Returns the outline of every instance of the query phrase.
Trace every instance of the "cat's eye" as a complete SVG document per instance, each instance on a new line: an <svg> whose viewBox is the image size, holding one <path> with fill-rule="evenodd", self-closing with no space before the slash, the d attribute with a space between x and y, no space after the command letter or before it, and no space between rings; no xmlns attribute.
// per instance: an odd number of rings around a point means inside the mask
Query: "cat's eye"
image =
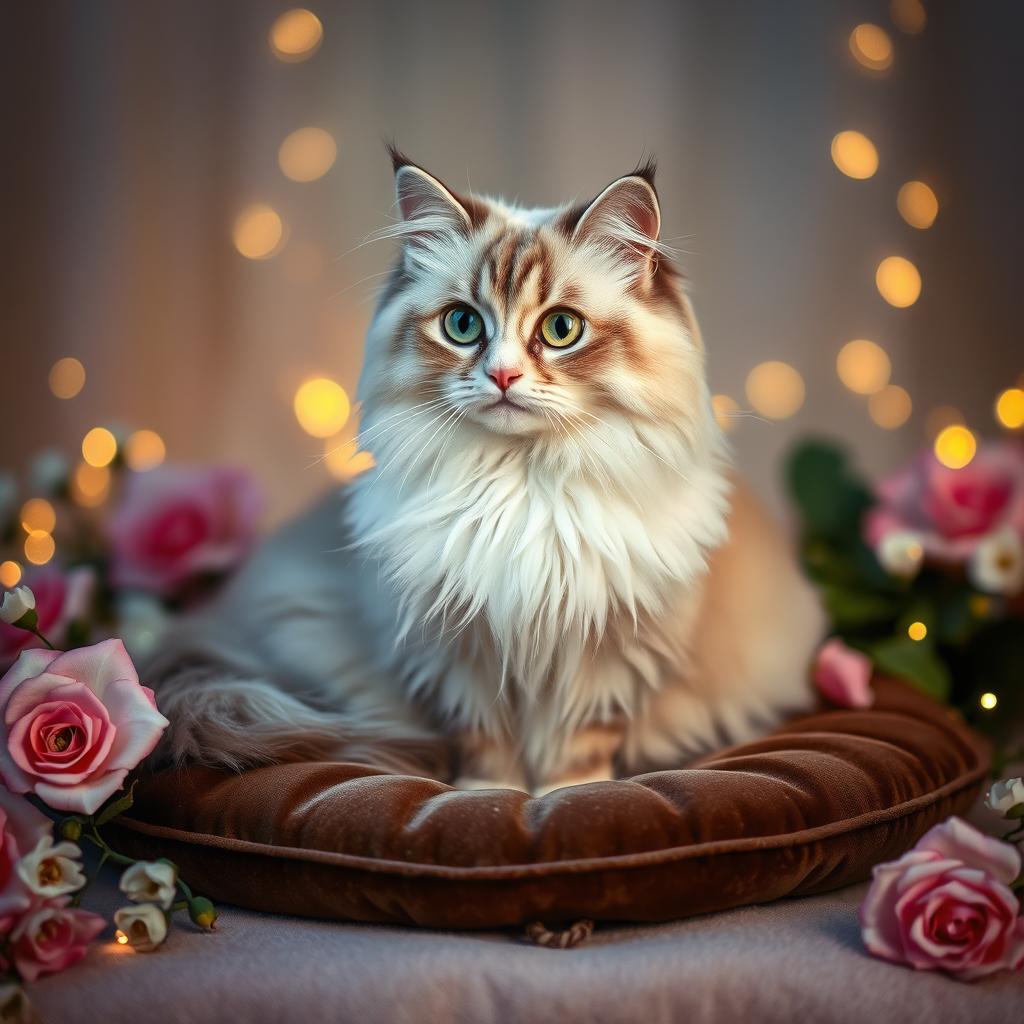
<svg viewBox="0 0 1024 1024"><path fill-rule="evenodd" d="M560 348L566 348L574 344L580 337L583 327L583 319L572 310L560 309L547 313L541 323L540 331L544 342L551 347Z"/></svg>
<svg viewBox="0 0 1024 1024"><path fill-rule="evenodd" d="M483 331L483 322L480 314L470 307L466 306L453 306L442 316L442 326L445 334L453 342L460 345L468 345L477 343L480 339Z"/></svg>

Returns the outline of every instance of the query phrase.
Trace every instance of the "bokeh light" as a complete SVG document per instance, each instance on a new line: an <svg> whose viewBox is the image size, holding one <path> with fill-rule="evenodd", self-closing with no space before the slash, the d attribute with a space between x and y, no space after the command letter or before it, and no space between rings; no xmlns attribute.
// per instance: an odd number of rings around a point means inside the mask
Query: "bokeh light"
<svg viewBox="0 0 1024 1024"><path fill-rule="evenodd" d="M117 440L111 431L102 427L95 427L88 432L83 439L81 448L83 457L88 464L94 467L104 467L110 464L117 454Z"/></svg>
<svg viewBox="0 0 1024 1024"><path fill-rule="evenodd" d="M999 395L995 404L995 414L998 422L1007 429L1017 429L1024 426L1024 389L1018 388L1009 388Z"/></svg>
<svg viewBox="0 0 1024 1024"><path fill-rule="evenodd" d="M323 34L323 27L318 17L306 8L296 8L285 12L274 21L269 34L269 40L271 48L276 57L284 62L295 63L306 60L316 52L322 42Z"/></svg>
<svg viewBox="0 0 1024 1024"><path fill-rule="evenodd" d="M921 641L927 636L928 630L926 624L920 621L915 621L908 626L907 633L910 639L916 641Z"/></svg>
<svg viewBox="0 0 1024 1024"><path fill-rule="evenodd" d="M869 414L874 423L883 429L894 430L906 423L912 413L913 407L911 396L902 386L890 384L870 396L868 403Z"/></svg>
<svg viewBox="0 0 1024 1024"><path fill-rule="evenodd" d="M757 412L771 419L780 420L790 417L802 407L805 397L805 384L799 372L789 365L780 361L768 361L755 366L747 376L745 389L748 400Z"/></svg>
<svg viewBox="0 0 1024 1024"><path fill-rule="evenodd" d="M40 531L50 533L54 531L56 523L56 515L53 505L48 501L41 498L31 498L23 504L20 511L20 519L23 529L27 532Z"/></svg>
<svg viewBox="0 0 1024 1024"><path fill-rule="evenodd" d="M921 277L915 265L909 260L900 256L889 256L882 260L876 271L876 283L879 293L889 304L899 308L905 308L914 304L921 294Z"/></svg>
<svg viewBox="0 0 1024 1024"><path fill-rule="evenodd" d="M923 230L931 227L937 216L939 208L937 198L933 190L922 181L907 181L900 189L897 196L897 207L900 214L910 226Z"/></svg>
<svg viewBox="0 0 1024 1024"><path fill-rule="evenodd" d="M317 127L306 127L297 130L288 135L281 144L278 155L279 166L283 174L293 181L302 183L317 180L327 173L336 161L337 148L334 138L324 129Z"/></svg>
<svg viewBox="0 0 1024 1024"><path fill-rule="evenodd" d="M83 462L77 467L72 476L70 486L72 499L80 506L89 508L99 506L106 500L110 489L111 475L108 467L95 467Z"/></svg>
<svg viewBox="0 0 1024 1024"><path fill-rule="evenodd" d="M891 373L891 362L886 352L872 340L858 339L846 343L839 351L836 363L838 376L844 385L855 394L870 395L880 391L888 384Z"/></svg>
<svg viewBox="0 0 1024 1024"><path fill-rule="evenodd" d="M712 409L718 425L724 432L730 432L737 427L739 407L737 402L729 396L724 394L716 394L711 398Z"/></svg>
<svg viewBox="0 0 1024 1024"><path fill-rule="evenodd" d="M873 71L884 71L891 67L893 60L893 47L889 35L879 26L867 22L857 26L850 35L849 46L852 56L864 67Z"/></svg>
<svg viewBox="0 0 1024 1024"><path fill-rule="evenodd" d="M347 481L352 479L376 465L375 459L369 451L357 449L357 442L354 438L342 444L336 443L336 439L332 439L326 442L324 460L332 476L341 481Z"/></svg>
<svg viewBox="0 0 1024 1024"><path fill-rule="evenodd" d="M294 409L297 420L304 431L314 437L326 438L336 434L343 428L349 417L351 408L348 396L343 388L336 382L326 377L319 377L307 381L300 386L294 397Z"/></svg>
<svg viewBox="0 0 1024 1024"><path fill-rule="evenodd" d="M909 34L918 34L924 30L927 22L927 16L923 3L919 0L891 0L890 7L890 16L894 24L902 31Z"/></svg>
<svg viewBox="0 0 1024 1024"><path fill-rule="evenodd" d="M985 710L992 710L997 706L998 698L996 694L991 692L985 692L980 696L979 701L980 706Z"/></svg>
<svg viewBox="0 0 1024 1024"><path fill-rule="evenodd" d="M935 455L941 464L951 469L960 469L968 465L974 458L977 448L977 442L971 431L963 425L956 424L944 428L935 439L934 446Z"/></svg>
<svg viewBox="0 0 1024 1024"><path fill-rule="evenodd" d="M278 251L284 236L284 227L281 218L272 207L264 203L256 203L247 207L240 212L233 225L233 241L238 252L247 259L260 260L269 259Z"/></svg>
<svg viewBox="0 0 1024 1024"><path fill-rule="evenodd" d="M872 141L858 131L846 130L838 133L833 139L831 145L831 156L837 168L844 174L855 179L867 179L874 175L878 167L878 153Z"/></svg>
<svg viewBox="0 0 1024 1024"><path fill-rule="evenodd" d="M143 429L135 432L129 437L125 445L125 460L130 469L139 472L143 472L159 466L164 460L166 456L166 446L159 434L152 430Z"/></svg>
<svg viewBox="0 0 1024 1024"><path fill-rule="evenodd" d="M24 553L27 561L36 565L44 565L52 559L55 551L55 543L51 534L40 529L29 533L24 542Z"/></svg>
<svg viewBox="0 0 1024 1024"><path fill-rule="evenodd" d="M6 560L0 563L0 587L10 589L18 585L22 578L22 568L18 563L12 560Z"/></svg>
<svg viewBox="0 0 1024 1024"><path fill-rule="evenodd" d="M925 419L925 435L930 440L934 440L946 427L965 423L965 418L961 411L955 407L947 405L943 405L934 408L927 415Z"/></svg>
<svg viewBox="0 0 1024 1024"><path fill-rule="evenodd" d="M56 361L50 369L48 380L51 392L59 399L71 399L78 395L84 386L86 379L86 373L83 364L77 359L73 357L65 357Z"/></svg>

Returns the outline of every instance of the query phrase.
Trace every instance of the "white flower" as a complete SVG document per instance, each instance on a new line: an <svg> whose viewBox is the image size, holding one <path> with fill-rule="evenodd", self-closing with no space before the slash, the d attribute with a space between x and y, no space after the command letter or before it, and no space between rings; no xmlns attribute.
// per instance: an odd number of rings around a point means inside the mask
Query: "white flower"
<svg viewBox="0 0 1024 1024"><path fill-rule="evenodd" d="M85 884L86 879L80 863L81 851L76 844L66 840L54 846L52 836L44 835L33 850L21 858L17 866L17 873L30 891L45 898L53 898L77 891Z"/></svg>
<svg viewBox="0 0 1024 1024"><path fill-rule="evenodd" d="M118 941L129 945L141 952L148 952L156 949L166 938L168 930L167 918L164 911L153 903L147 903L122 908L114 914L114 922L119 932Z"/></svg>
<svg viewBox="0 0 1024 1024"><path fill-rule="evenodd" d="M177 871L174 865L164 861L153 862L139 861L126 869L121 878L118 888L135 903L150 902L156 903L165 909L169 908L174 901L177 887Z"/></svg>
<svg viewBox="0 0 1024 1024"><path fill-rule="evenodd" d="M968 565L968 575L976 587L985 592L1012 595L1024 588L1024 542L1013 527L1006 527L985 537L977 546Z"/></svg>
<svg viewBox="0 0 1024 1024"><path fill-rule="evenodd" d="M70 466L67 457L60 451L56 449L47 449L36 456L32 461L30 468L29 477L33 490L49 496L57 493L67 481L70 471Z"/></svg>
<svg viewBox="0 0 1024 1024"><path fill-rule="evenodd" d="M5 1024L34 1024L39 1021L22 988L14 982L0 983L0 1023Z"/></svg>
<svg viewBox="0 0 1024 1024"><path fill-rule="evenodd" d="M5 594L0 609L0 620L8 624L14 624L30 611L34 610L36 605L35 597L31 589L26 586L19 586Z"/></svg>
<svg viewBox="0 0 1024 1024"><path fill-rule="evenodd" d="M916 533L909 531L894 531L884 536L877 546L876 553L879 562L891 575L910 578L916 575L920 570L924 556L924 548L922 538Z"/></svg>
<svg viewBox="0 0 1024 1024"><path fill-rule="evenodd" d="M1024 779L1019 777L995 782L991 786L985 802L990 809L1004 817L1024 817ZM1019 808L1018 813L1010 815L1015 808Z"/></svg>

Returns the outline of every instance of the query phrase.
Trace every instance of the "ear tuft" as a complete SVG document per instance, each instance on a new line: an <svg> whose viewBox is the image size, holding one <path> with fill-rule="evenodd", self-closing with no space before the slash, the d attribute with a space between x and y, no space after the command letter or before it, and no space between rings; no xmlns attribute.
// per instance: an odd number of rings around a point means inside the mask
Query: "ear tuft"
<svg viewBox="0 0 1024 1024"><path fill-rule="evenodd" d="M657 165L657 160L653 157L648 157L640 161L632 172L630 176L643 178L654 190Z"/></svg>
<svg viewBox="0 0 1024 1024"><path fill-rule="evenodd" d="M397 200L403 223L408 227L407 237L414 241L424 241L429 237L453 231L465 233L473 227L470 214L454 194L442 183L420 167L412 163L392 147L392 158L395 165L395 180Z"/></svg>
<svg viewBox="0 0 1024 1024"><path fill-rule="evenodd" d="M613 182L583 211L576 224L573 233L573 240L591 239L595 241L604 241L616 247L627 261L650 266L653 256L664 248L658 242L660 230L660 207L653 183L654 171L653 161L648 161L635 172Z"/></svg>
<svg viewBox="0 0 1024 1024"><path fill-rule="evenodd" d="M402 152L397 147L393 141L388 141L385 144L392 163L392 167L395 174L402 166L413 165L413 162Z"/></svg>

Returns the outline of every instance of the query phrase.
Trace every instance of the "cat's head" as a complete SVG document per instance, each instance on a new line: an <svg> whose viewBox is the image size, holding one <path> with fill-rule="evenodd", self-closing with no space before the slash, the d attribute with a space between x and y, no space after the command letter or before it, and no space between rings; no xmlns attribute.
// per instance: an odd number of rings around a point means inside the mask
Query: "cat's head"
<svg viewBox="0 0 1024 1024"><path fill-rule="evenodd" d="M458 195L431 174L393 152L399 221L380 234L401 240L401 257L383 294L370 332L360 397L375 419L390 409L405 409L423 421L510 438L537 439L553 444L562 436L585 434L599 424L679 425L685 431L708 418L703 352L697 325L666 247L659 239L661 215L650 162L610 184L594 200L552 209L524 210L488 198Z"/></svg>

